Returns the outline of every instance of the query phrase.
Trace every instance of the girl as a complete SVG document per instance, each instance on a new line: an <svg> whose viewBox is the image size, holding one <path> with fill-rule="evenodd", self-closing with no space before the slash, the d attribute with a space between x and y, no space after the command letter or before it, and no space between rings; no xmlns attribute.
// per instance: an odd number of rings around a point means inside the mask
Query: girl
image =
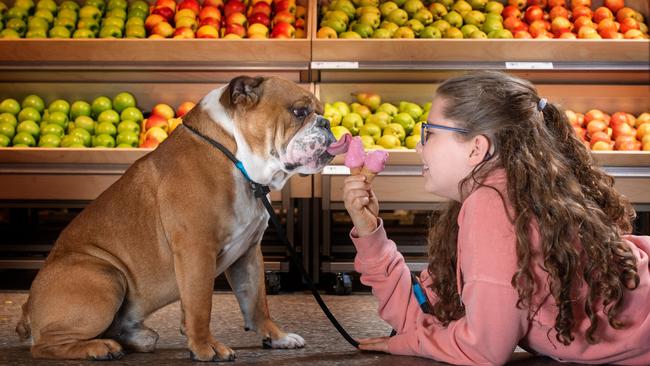
<svg viewBox="0 0 650 366"><path fill-rule="evenodd" d="M434 221L429 236L429 266L417 279L426 296L418 296L418 286L392 240L388 239L378 215L378 202L364 176L349 176L344 187L344 202L354 224L351 237L357 250L354 266L379 301L379 315L395 329L396 336L360 340L361 349L427 357L454 364L504 364L518 345L532 353L549 356L560 361L590 363L650 364L650 275L649 270L650 238L629 236L635 214L629 202L613 188L613 179L596 167L590 153L576 137L562 110L540 98L530 82L498 72L482 72L451 78L439 86L428 119L421 132L422 141L417 150L422 160L425 191L450 199L448 206Z"/></svg>

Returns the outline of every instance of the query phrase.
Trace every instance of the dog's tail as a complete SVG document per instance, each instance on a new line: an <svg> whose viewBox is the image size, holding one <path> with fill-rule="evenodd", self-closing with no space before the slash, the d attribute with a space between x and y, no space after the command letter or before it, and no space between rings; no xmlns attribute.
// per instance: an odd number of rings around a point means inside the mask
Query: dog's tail
<svg viewBox="0 0 650 366"><path fill-rule="evenodd" d="M24 341L28 340L31 336L31 331L29 315L28 310L28 300L22 306L22 315L15 329L18 334L20 341Z"/></svg>

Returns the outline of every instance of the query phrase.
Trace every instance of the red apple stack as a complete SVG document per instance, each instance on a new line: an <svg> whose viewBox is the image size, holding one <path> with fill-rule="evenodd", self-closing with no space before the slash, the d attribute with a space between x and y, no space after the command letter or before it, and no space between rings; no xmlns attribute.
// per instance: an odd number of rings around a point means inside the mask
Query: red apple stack
<svg viewBox="0 0 650 366"><path fill-rule="evenodd" d="M155 148L166 139L171 131L170 127L170 123L175 124L174 128L179 124L172 120L174 120L175 113L172 107L163 103L161 103L154 106L150 116L142 121L142 125L140 139L140 147L151 148Z"/></svg>
<svg viewBox="0 0 650 366"><path fill-rule="evenodd" d="M296 31L295 27L297 6L295 0L273 0L272 6L275 14L273 17L272 22L271 38L294 38Z"/></svg>
<svg viewBox="0 0 650 366"><path fill-rule="evenodd" d="M610 116L601 110L593 109L583 115L570 110L566 111L567 118L574 130L577 136L585 145L593 150L608 150L631 151L639 150L650 151L650 113L646 112L641 114L637 117L629 113L623 112L616 112Z"/></svg>

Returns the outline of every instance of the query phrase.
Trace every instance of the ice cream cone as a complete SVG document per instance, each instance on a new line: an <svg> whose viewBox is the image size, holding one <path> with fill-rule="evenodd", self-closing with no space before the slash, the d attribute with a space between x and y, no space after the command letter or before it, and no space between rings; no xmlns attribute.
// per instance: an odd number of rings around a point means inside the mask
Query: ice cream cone
<svg viewBox="0 0 650 366"><path fill-rule="evenodd" d="M366 178L366 182L368 183L372 183L373 180L377 174L377 173L368 169L364 167L363 169L362 167L360 174L364 175Z"/></svg>
<svg viewBox="0 0 650 366"><path fill-rule="evenodd" d="M358 167L350 168L350 174L353 175L357 175L361 174L363 167L361 166Z"/></svg>

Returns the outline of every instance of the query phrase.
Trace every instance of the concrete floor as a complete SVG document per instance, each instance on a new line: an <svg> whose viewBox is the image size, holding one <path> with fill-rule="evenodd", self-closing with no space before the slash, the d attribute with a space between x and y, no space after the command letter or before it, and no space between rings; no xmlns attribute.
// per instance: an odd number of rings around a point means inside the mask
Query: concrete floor
<svg viewBox="0 0 650 366"><path fill-rule="evenodd" d="M307 342L306 348L298 350L267 350L262 348L261 340L254 334L243 330L243 322L236 299L229 293L214 293L211 328L217 339L235 350L237 357L234 365L270 365L274 366L293 365L349 365L404 366L435 365L440 364L426 359L356 351L333 328L310 294L301 293L274 295L269 297L269 305L272 316L284 330L300 334ZM168 365L191 364L188 351L185 347L185 337L179 334L179 303L174 303L155 313L145 323L161 335L155 352L148 354L128 354L123 359L109 363L117 365ZM20 307L27 297L27 292L0 292L0 365L97 365L98 361L36 361L31 358L28 344L19 342L14 330L20 311ZM370 294L356 294L349 296L322 296L335 315L353 337L375 337L389 334L391 328L376 316L376 302ZM547 358L536 358L524 353L514 353L510 365L560 365Z"/></svg>

